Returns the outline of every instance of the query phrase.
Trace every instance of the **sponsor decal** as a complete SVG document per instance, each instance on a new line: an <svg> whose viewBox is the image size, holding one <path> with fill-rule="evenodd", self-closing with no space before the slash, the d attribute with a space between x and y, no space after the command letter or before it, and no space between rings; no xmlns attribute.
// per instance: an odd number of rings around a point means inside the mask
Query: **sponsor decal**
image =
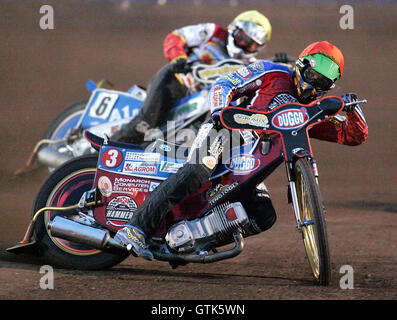
<svg viewBox="0 0 397 320"><path fill-rule="evenodd" d="M160 149L166 152L167 152L171 151L171 147L165 144L161 144L159 147Z"/></svg>
<svg viewBox="0 0 397 320"><path fill-rule="evenodd" d="M229 73L224 76L224 77L234 85L236 86L237 85L241 83L241 80L235 77L233 73Z"/></svg>
<svg viewBox="0 0 397 320"><path fill-rule="evenodd" d="M121 224L116 224L112 222L121 222L126 223L133 215L138 206L134 199L128 196L122 196L118 196L112 199L107 205L105 211L105 216L108 221L108 224L119 226Z"/></svg>
<svg viewBox="0 0 397 320"><path fill-rule="evenodd" d="M139 161L148 162L159 162L160 158L160 153L132 152L126 152L125 160Z"/></svg>
<svg viewBox="0 0 397 320"><path fill-rule="evenodd" d="M218 107L223 106L223 88L220 86L215 86L213 89L213 105L214 107Z"/></svg>
<svg viewBox="0 0 397 320"><path fill-rule="evenodd" d="M220 191L227 187L227 185L217 184L215 187L207 191L207 196L208 198L212 198L214 196Z"/></svg>
<svg viewBox="0 0 397 320"><path fill-rule="evenodd" d="M310 60L310 66L314 68L316 65L316 60L312 57Z"/></svg>
<svg viewBox="0 0 397 320"><path fill-rule="evenodd" d="M130 173L149 174L156 174L157 172L157 164L143 162L125 161L123 169L124 174L125 173Z"/></svg>
<svg viewBox="0 0 397 320"><path fill-rule="evenodd" d="M199 77L205 80L210 79L216 77L216 78L225 74L236 70L240 68L242 66L236 65L238 66L227 65L226 66L222 66L218 67L207 68L198 72Z"/></svg>
<svg viewBox="0 0 397 320"><path fill-rule="evenodd" d="M236 174L246 174L254 171L259 168L260 164L260 160L256 158L252 155L246 154L240 154L242 155L237 155L231 158L229 163L225 166L230 171L234 172Z"/></svg>
<svg viewBox="0 0 397 320"><path fill-rule="evenodd" d="M210 169L212 169L217 165L217 161L215 157L211 156L207 156L203 157L202 161L205 166Z"/></svg>
<svg viewBox="0 0 397 320"><path fill-rule="evenodd" d="M237 217L236 212L235 212L233 207L232 207L228 209L225 214L226 218L230 221L233 221L237 219Z"/></svg>
<svg viewBox="0 0 397 320"><path fill-rule="evenodd" d="M214 64L215 60L212 54L208 52L207 52L203 54L202 54L199 59L201 63L205 64L209 64L210 65Z"/></svg>
<svg viewBox="0 0 397 320"><path fill-rule="evenodd" d="M306 123L309 119L308 115L305 108L300 108L302 109L288 109L281 111L278 113L272 118L272 122L273 126L279 129L286 130L294 129L300 127Z"/></svg>
<svg viewBox="0 0 397 320"><path fill-rule="evenodd" d="M114 180L113 188L114 192L125 193L144 192L148 192L150 187L149 183L150 181L145 179L135 178L129 178L119 177L121 178L116 177Z"/></svg>
<svg viewBox="0 0 397 320"><path fill-rule="evenodd" d="M255 62L251 64L250 63L250 68L251 68L256 71L263 71L264 69L264 67L262 63L263 62L257 61Z"/></svg>
<svg viewBox="0 0 397 320"><path fill-rule="evenodd" d="M181 168L183 165L183 163L177 163L165 161L162 161L160 167L159 171L162 172L172 173L176 173L180 167Z"/></svg>
<svg viewBox="0 0 397 320"><path fill-rule="evenodd" d="M282 104L293 102L298 102L296 98L291 95L287 93L281 93L272 98L268 106L268 109L271 110Z"/></svg>
<svg viewBox="0 0 397 320"><path fill-rule="evenodd" d="M235 114L233 117L235 122L239 123L240 124L247 124L258 127L264 128L268 128L269 126L269 122L267 116L263 114L254 114L250 115L240 114Z"/></svg>
<svg viewBox="0 0 397 320"><path fill-rule="evenodd" d="M126 152L125 159L125 160L134 161L153 162L159 161L160 157L160 155L159 153L141 152Z"/></svg>
<svg viewBox="0 0 397 320"><path fill-rule="evenodd" d="M105 120L109 117L110 113L119 97L120 96L116 93L100 92L95 100L90 107L89 112L89 117Z"/></svg>
<svg viewBox="0 0 397 320"><path fill-rule="evenodd" d="M229 185L223 185L219 184L213 189L208 192L209 201L208 201L210 205L212 205L228 193L235 188L238 184L238 182L234 182L233 184Z"/></svg>
<svg viewBox="0 0 397 320"><path fill-rule="evenodd" d="M304 149L299 147L300 148L294 148L292 151L293 154L295 154L299 152L304 151Z"/></svg>
<svg viewBox="0 0 397 320"><path fill-rule="evenodd" d="M167 119L171 120L178 120L192 115L192 113L197 111L198 107L198 106L197 102L194 102L194 103L183 105L175 109L170 111L168 115Z"/></svg>
<svg viewBox="0 0 397 320"><path fill-rule="evenodd" d="M252 75L252 71L247 68L248 67L245 67L238 69L236 72L239 76L245 79L247 79Z"/></svg>
<svg viewBox="0 0 397 320"><path fill-rule="evenodd" d="M153 182L153 181L150 183L149 192L151 192L161 183L159 182Z"/></svg>
<svg viewBox="0 0 397 320"><path fill-rule="evenodd" d="M257 82L255 81L256 82L247 83L249 84L242 86L244 87L237 88L237 92L239 93L243 93L257 86ZM258 80L256 81L260 81L260 82L262 81Z"/></svg>
<svg viewBox="0 0 397 320"><path fill-rule="evenodd" d="M113 149L113 148L105 150L101 157L101 162L105 167L109 168L113 168L117 167L121 164L123 160L123 156L121 152L118 149Z"/></svg>
<svg viewBox="0 0 397 320"><path fill-rule="evenodd" d="M112 193L112 184L110 180L107 176L101 176L98 180L98 188L102 195L106 197L109 197Z"/></svg>

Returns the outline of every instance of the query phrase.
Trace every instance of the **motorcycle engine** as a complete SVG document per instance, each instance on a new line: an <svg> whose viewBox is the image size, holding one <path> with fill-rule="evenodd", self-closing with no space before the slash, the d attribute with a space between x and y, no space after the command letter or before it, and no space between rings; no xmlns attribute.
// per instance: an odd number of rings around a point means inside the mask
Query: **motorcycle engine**
<svg viewBox="0 0 397 320"><path fill-rule="evenodd" d="M169 247L181 253L186 253L194 251L206 250L230 243L233 241L232 235L235 230L248 224L249 220L245 210L240 202L228 203L221 204L215 207L204 216L194 220L184 220L177 223L169 229L165 238Z"/></svg>

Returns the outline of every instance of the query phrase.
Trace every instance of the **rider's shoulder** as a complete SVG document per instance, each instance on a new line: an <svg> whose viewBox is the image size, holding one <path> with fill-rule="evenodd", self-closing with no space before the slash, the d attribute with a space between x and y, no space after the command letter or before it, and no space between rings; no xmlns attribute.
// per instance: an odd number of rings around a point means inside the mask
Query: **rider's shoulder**
<svg viewBox="0 0 397 320"><path fill-rule="evenodd" d="M264 71L262 72L277 71L288 72L290 71L288 67L286 66L274 63L268 60L257 60L248 66L256 71Z"/></svg>

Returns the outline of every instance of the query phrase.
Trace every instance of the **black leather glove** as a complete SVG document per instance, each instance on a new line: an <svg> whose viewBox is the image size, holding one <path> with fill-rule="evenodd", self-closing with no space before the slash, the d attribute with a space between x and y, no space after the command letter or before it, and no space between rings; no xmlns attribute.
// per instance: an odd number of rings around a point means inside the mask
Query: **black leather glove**
<svg viewBox="0 0 397 320"><path fill-rule="evenodd" d="M221 128L222 126L221 119L220 121L220 116L221 110L218 110L211 113L211 115L212 122L213 122L216 128Z"/></svg>
<svg viewBox="0 0 397 320"><path fill-rule="evenodd" d="M187 62L187 58L183 57L179 57L171 62L172 70L175 73L186 73L190 71L190 67Z"/></svg>
<svg viewBox="0 0 397 320"><path fill-rule="evenodd" d="M275 53L273 60L273 62L280 63L286 63L290 62L290 60L287 54L288 53L282 52L278 52L280 53Z"/></svg>
<svg viewBox="0 0 397 320"><path fill-rule="evenodd" d="M355 93L347 93L343 95L342 98L344 100L345 104L348 103L350 103L358 100L357 94ZM357 105L358 104L350 104L352 105L345 106L343 110L343 111L347 112L351 112Z"/></svg>

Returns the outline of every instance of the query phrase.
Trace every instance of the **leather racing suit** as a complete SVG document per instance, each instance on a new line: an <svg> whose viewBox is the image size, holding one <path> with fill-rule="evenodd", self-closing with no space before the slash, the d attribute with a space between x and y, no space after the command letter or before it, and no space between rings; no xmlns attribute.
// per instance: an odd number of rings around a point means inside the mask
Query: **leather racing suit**
<svg viewBox="0 0 397 320"><path fill-rule="evenodd" d="M139 208L128 223L139 228L149 235L155 230L168 211L176 204L201 187L209 180L227 140L222 134L218 135L218 139L209 139L215 125L216 121L203 124L193 144L187 163L174 174L164 181L150 194ZM263 111L274 108L279 105L290 102L298 102L293 81L293 73L286 67L265 61L258 61L233 72L229 73L219 79L211 88L208 99L214 113L228 106L230 102L244 96L248 97L240 106ZM357 106L344 117L338 115L310 129L310 136L320 139L348 145L359 145L367 139L368 129L361 109ZM259 188L252 198L243 203L251 223L251 233L258 233L271 227L276 219L276 214L270 199L265 190ZM200 158L197 159L197 150Z"/></svg>
<svg viewBox="0 0 397 320"><path fill-rule="evenodd" d="M164 55L171 63L160 69L150 82L148 89L148 94L137 116L112 135L111 139L131 143L139 143L143 142L145 133L148 129L158 126L165 115L167 115L176 102L187 95L190 83L188 77L181 73L175 73L172 62L182 57L188 58L189 62L199 62L205 64L213 64L223 60L229 58L226 48L227 36L227 30L214 23L204 23L196 25L186 26L169 33L166 37L163 45Z"/></svg>

